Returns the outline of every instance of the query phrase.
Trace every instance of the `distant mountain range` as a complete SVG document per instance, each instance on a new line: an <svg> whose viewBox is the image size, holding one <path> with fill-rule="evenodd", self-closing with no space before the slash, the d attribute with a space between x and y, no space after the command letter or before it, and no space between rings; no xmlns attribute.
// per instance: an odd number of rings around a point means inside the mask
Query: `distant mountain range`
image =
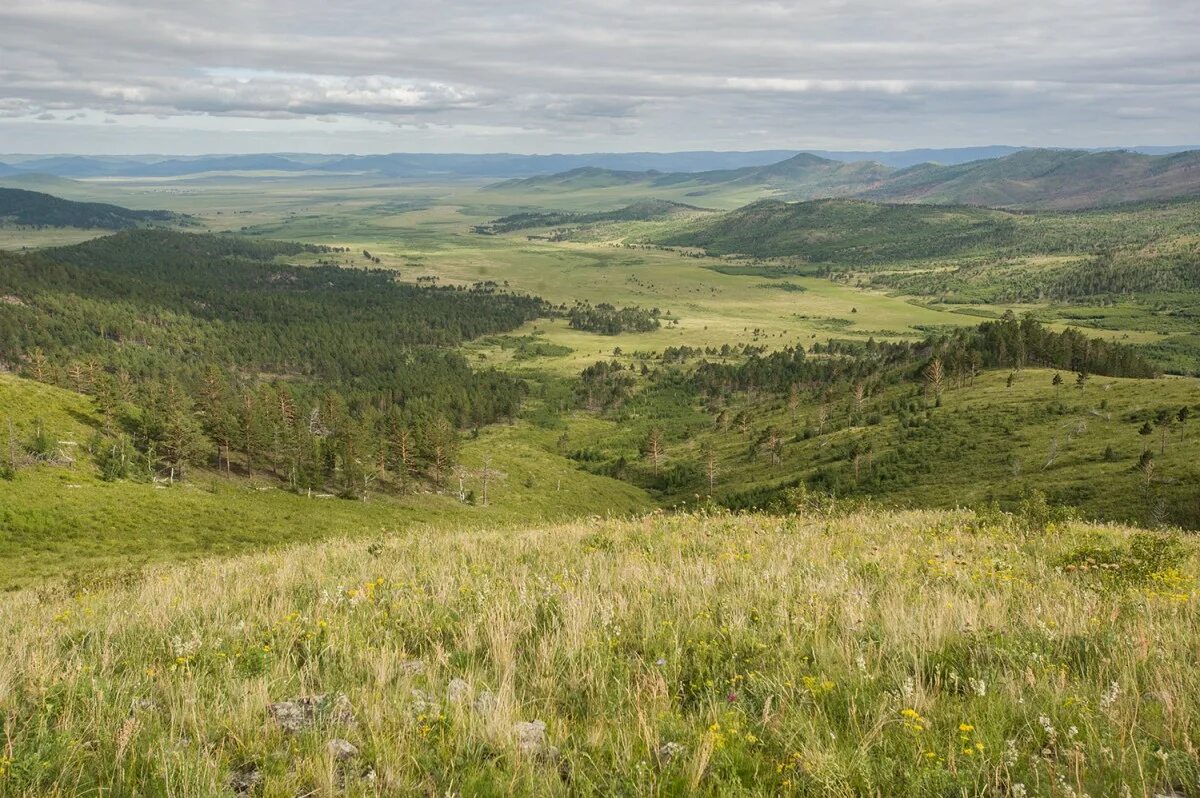
<svg viewBox="0 0 1200 798"><path fill-rule="evenodd" d="M67 227L89 229L119 230L152 225L171 224L186 221L187 217L172 212L160 210L133 210L110 204L72 201L38 192L9 188L0 188L0 223L37 227Z"/></svg>
<svg viewBox="0 0 1200 798"><path fill-rule="evenodd" d="M772 165L804 153L839 162L872 162L899 170L928 162L951 166L984 159L1000 158L1027 149L1008 146L883 151L766 150L742 152L698 151L657 153L651 152L529 155L513 154L395 153L383 155L344 155L285 153L185 156L0 156L0 176L37 173L72 178L121 177L176 177L214 172L349 173L401 178L514 178L553 174L584 168L639 172L651 171L689 173L734 170ZM1127 151L1148 154L1164 154L1192 149L1188 147L1132 147Z"/></svg>
<svg viewBox="0 0 1200 798"><path fill-rule="evenodd" d="M640 187L648 190L694 188L687 196L702 196L718 189L761 188L763 193L794 200L836 197L853 197L897 203L953 204L1013 208L1076 209L1143 200L1160 200L1200 194L1200 151L1194 150L1165 155L1149 155L1125 151L1100 151L1032 149L951 166L928 163L897 169L872 161L845 162L804 153L771 165L699 172L621 171L587 167L555 174L510 180L495 184L489 190L557 193L609 187Z"/></svg>

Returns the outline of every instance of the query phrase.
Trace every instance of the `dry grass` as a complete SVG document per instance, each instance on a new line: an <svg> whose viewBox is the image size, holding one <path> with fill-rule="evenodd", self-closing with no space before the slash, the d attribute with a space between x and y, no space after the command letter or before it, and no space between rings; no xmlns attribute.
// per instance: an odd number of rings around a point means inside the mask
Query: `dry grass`
<svg viewBox="0 0 1200 798"><path fill-rule="evenodd" d="M353 795L460 794L1143 795L1197 791L1197 608L1191 543L1178 544L1174 561L1140 573L1131 530L1073 525L1029 535L1009 518L980 519L968 513L911 512L838 516L687 515L579 523L515 533L465 531L323 545L149 572L140 581L72 597L44 590L9 594L0 608L0 768L0 795ZM325 695L290 733L268 709L274 702ZM346 740L355 750L338 759L329 741Z"/></svg>

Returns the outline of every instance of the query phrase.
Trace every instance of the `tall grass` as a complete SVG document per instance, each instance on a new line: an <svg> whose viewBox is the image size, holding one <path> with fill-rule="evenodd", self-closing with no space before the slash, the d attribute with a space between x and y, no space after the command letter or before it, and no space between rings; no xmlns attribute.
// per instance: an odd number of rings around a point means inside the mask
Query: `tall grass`
<svg viewBox="0 0 1200 798"><path fill-rule="evenodd" d="M0 609L0 794L11 795L594 795L1109 795L1196 794L1200 689L1194 550L1190 542L1113 527L1019 524L1006 517L946 512L907 512L833 517L704 514L583 522L517 532L452 532L337 542L158 570L125 584L74 596L48 588L8 594Z"/></svg>

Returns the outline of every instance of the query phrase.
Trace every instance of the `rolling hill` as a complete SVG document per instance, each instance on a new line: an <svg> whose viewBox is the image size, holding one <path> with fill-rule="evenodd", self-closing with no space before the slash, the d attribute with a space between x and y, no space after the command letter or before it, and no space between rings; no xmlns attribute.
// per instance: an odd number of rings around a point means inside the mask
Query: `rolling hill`
<svg viewBox="0 0 1200 798"><path fill-rule="evenodd" d="M565 211L533 212L523 212L498 218L486 224L474 226L472 231L483 234L497 234L526 229L569 225L602 224L608 222L647 221L659 221L711 212L706 209L691 205L656 199L646 199L615 210L590 213L577 213Z"/></svg>
<svg viewBox="0 0 1200 798"><path fill-rule="evenodd" d="M793 203L767 199L717 216L700 219L659 239L659 243L671 246L697 247L717 256L737 254L765 258L796 255L812 262L869 263L951 255L1013 243L1018 230L1012 213L986 208L883 204L847 199L827 199Z"/></svg>
<svg viewBox="0 0 1200 798"><path fill-rule="evenodd" d="M852 194L877 185L892 172L889 168L873 162L846 163L802 153L777 163L768 165L696 172L623 171L592 167L585 167L556 174L505 181L488 188L499 191L512 190L549 193L622 186L643 186L655 189L694 189L693 194L699 196L714 188L759 187L768 192L785 194L799 198L811 198Z"/></svg>
<svg viewBox="0 0 1200 798"><path fill-rule="evenodd" d="M852 197L899 203L957 204L1020 209L1083 209L1136 201L1172 199L1200 194L1200 150L1153 156L1134 152L1030 149L999 157L946 166L928 162L899 170L873 161L844 162L803 153L772 165L697 172L619 171L590 166L561 173L504 181L489 188L495 191L525 191L548 194L619 187L652 189L693 190L684 196L698 196L718 190L759 189L763 195L795 200L837 197Z"/></svg>
<svg viewBox="0 0 1200 798"><path fill-rule="evenodd" d="M1157 156L1120 151L1093 153L1082 151L1028 150L997 159L977 161L951 167L926 164L895 172L881 186L858 193L865 198L893 201L980 205L1019 208L1076 209L1145 200L1160 200L1200 194L1200 150Z"/></svg>
<svg viewBox="0 0 1200 798"><path fill-rule="evenodd" d="M10 188L0 188L0 223L39 227L70 227L74 228L120 230L138 227L178 223L187 220L184 216L165 210L133 210L110 204L90 202L79 202L63 199L46 193Z"/></svg>

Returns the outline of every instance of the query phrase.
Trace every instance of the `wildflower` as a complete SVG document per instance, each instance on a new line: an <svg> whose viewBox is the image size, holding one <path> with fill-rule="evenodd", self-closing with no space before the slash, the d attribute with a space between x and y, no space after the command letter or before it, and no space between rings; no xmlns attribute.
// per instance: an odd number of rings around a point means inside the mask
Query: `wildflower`
<svg viewBox="0 0 1200 798"><path fill-rule="evenodd" d="M925 721L915 709L907 708L900 713L904 719L904 725L907 730L915 734L924 731L925 727Z"/></svg>
<svg viewBox="0 0 1200 798"><path fill-rule="evenodd" d="M678 742L669 741L660 746L657 752L659 758L662 763L666 764L686 753L686 747Z"/></svg>
<svg viewBox="0 0 1200 798"><path fill-rule="evenodd" d="M1112 707L1119 697L1121 690L1120 684L1114 680L1109 687L1102 695L1098 704L1102 710L1106 710Z"/></svg>

